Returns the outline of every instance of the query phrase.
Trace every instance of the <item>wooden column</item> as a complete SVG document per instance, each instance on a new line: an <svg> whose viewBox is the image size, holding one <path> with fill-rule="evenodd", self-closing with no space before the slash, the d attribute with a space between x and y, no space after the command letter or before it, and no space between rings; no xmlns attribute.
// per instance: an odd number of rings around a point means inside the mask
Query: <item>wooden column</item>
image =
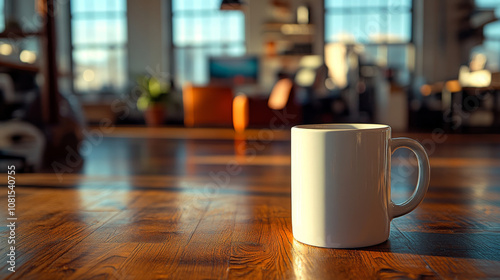
<svg viewBox="0 0 500 280"><path fill-rule="evenodd" d="M53 0L39 0L38 5L38 9L43 19L43 35L41 38L42 53L41 57L42 61L41 68L41 72L44 78L43 86L41 94L42 108L44 123L51 125L56 125L59 121L59 109L58 74L56 58L56 45L55 22L55 9Z"/></svg>

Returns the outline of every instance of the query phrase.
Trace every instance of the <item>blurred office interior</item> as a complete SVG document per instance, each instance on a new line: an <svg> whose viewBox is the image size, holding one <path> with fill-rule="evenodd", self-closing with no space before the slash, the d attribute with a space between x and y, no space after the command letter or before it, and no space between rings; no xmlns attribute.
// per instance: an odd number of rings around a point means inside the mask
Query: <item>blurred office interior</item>
<svg viewBox="0 0 500 280"><path fill-rule="evenodd" d="M493 0L372 0L253 0L249 1L191 0L43 0L0 0L0 156L4 162L16 160L26 163L26 171L40 170L56 158L73 153L82 154L82 141L106 136L106 131L124 128L133 135L146 127L153 129L170 128L189 130L203 128L240 133L254 129L287 129L296 124L349 122L389 124L395 132L429 132L439 129L448 133L494 133L500 130L500 21L500 2Z"/></svg>

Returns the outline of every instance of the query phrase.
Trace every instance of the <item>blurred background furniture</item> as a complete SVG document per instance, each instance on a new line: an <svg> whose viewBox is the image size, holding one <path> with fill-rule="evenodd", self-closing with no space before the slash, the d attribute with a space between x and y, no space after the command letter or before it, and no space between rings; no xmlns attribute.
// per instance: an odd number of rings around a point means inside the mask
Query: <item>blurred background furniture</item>
<svg viewBox="0 0 500 280"><path fill-rule="evenodd" d="M46 142L45 136L41 130L28 122L17 120L13 120L5 122L0 122L0 161L4 160L10 162L20 160L22 163L23 171L39 171L42 165L42 163Z"/></svg>
<svg viewBox="0 0 500 280"><path fill-rule="evenodd" d="M183 89L184 122L186 127L214 126L223 127L230 127L232 124L232 113L233 89L229 87L217 86L195 86L187 82Z"/></svg>
<svg viewBox="0 0 500 280"><path fill-rule="evenodd" d="M239 95L234 98L233 105L233 126L236 131L243 131L248 127L254 127L281 128L290 127L301 122L301 106L297 102L295 98L295 87L293 81L288 78L282 78L277 82L268 98L262 97L250 97L244 94Z"/></svg>
<svg viewBox="0 0 500 280"><path fill-rule="evenodd" d="M39 171L42 165L48 166L56 159L65 158L69 147L79 156L79 146L82 139L85 122L82 117L79 103L74 96L62 94L59 85L60 74L57 62L57 41L55 17L52 13L55 9L54 0L38 0L33 2L33 17L37 16L40 21L40 25L35 25L38 30L31 32L25 32L19 22L9 22L0 34L0 39L7 39L7 43L1 43L2 50L0 64L0 107L4 109L0 117L0 151L3 155L3 160L14 160L18 157L23 158L26 163L26 171ZM39 53L23 48L30 45L26 40L34 37Z"/></svg>

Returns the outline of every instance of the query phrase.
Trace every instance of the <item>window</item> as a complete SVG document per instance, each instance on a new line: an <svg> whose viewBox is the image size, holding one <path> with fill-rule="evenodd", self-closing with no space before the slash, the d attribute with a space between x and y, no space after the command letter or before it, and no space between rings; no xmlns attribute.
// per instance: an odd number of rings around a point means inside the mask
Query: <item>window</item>
<svg viewBox="0 0 500 280"><path fill-rule="evenodd" d="M4 0L0 0L0 32L3 32L5 28L5 10L4 6L5 6Z"/></svg>
<svg viewBox="0 0 500 280"><path fill-rule="evenodd" d="M360 0L325 0L325 42L330 43L341 42L347 44L360 44L364 46L365 57L369 62L399 70L398 77L401 83L408 83L410 75L409 70L409 59L412 48L411 44L412 24L412 0L376 0L372 1Z"/></svg>
<svg viewBox="0 0 500 280"><path fill-rule="evenodd" d="M126 0L71 0L72 48L74 83L74 88L77 93L114 93L123 92L127 84L126 49L127 38L126 9Z"/></svg>
<svg viewBox="0 0 500 280"><path fill-rule="evenodd" d="M486 25L484 28L484 35L485 39L482 46L477 48L486 55L487 59L487 68L493 71L500 71L500 21L496 21ZM496 17L500 19L500 2L497 0L476 0L476 5L479 10L486 9L494 9Z"/></svg>
<svg viewBox="0 0 500 280"><path fill-rule="evenodd" d="M411 0L377 0L373 1L359 0L325 0L325 38L326 42L353 41L360 43L408 43L411 39Z"/></svg>
<svg viewBox="0 0 500 280"><path fill-rule="evenodd" d="M173 24L173 39L175 63L175 77L177 85L182 85L187 81L199 84L207 83L209 79L208 68L208 58L211 56L239 56L244 55L246 50L245 45L244 14L240 11L222 11L219 9L220 5L220 0L193 0L189 1L181 0L172 0Z"/></svg>

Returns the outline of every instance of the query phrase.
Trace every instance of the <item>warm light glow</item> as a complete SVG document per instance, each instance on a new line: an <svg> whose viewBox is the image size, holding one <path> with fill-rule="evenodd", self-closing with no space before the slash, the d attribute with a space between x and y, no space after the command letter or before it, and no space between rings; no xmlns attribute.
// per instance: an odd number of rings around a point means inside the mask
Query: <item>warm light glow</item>
<svg viewBox="0 0 500 280"><path fill-rule="evenodd" d="M95 77L95 74L93 70L89 69L88 69L83 72L83 79L87 82L93 81Z"/></svg>
<svg viewBox="0 0 500 280"><path fill-rule="evenodd" d="M405 39L401 37L402 36L396 34L380 33L372 33L374 34L370 34L369 37L371 42L380 43L401 43L405 42Z"/></svg>
<svg viewBox="0 0 500 280"><path fill-rule="evenodd" d="M487 61L487 57L484 54L480 53L476 55L475 54L470 63L470 70L473 71L483 70Z"/></svg>
<svg viewBox="0 0 500 280"><path fill-rule="evenodd" d="M305 6L299 6L297 9L297 22L300 24L305 24L309 23L309 9Z"/></svg>
<svg viewBox="0 0 500 280"><path fill-rule="evenodd" d="M235 131L240 132L244 131L248 125L249 121L249 102L247 96L243 94L236 96L233 100L233 128L234 126Z"/></svg>
<svg viewBox="0 0 500 280"><path fill-rule="evenodd" d="M352 43L352 44L356 42L356 39L354 35L346 32L339 32L331 37L330 40L344 43L348 43L348 44Z"/></svg>
<svg viewBox="0 0 500 280"><path fill-rule="evenodd" d="M272 91L269 98L268 102L268 106L272 109L276 110L280 110L284 108L286 106L293 84L293 82L289 79L282 79L277 82Z"/></svg>
<svg viewBox="0 0 500 280"><path fill-rule="evenodd" d="M194 95L193 91L194 91L192 84L188 83L186 83L184 87L182 97L183 95L184 115L184 123L186 127L193 127L194 125L194 111L193 113L194 107Z"/></svg>
<svg viewBox="0 0 500 280"><path fill-rule="evenodd" d="M9 44L1 44L0 47L0 54L6 56L10 55L12 53L13 49L11 45Z"/></svg>
<svg viewBox="0 0 500 280"><path fill-rule="evenodd" d="M421 86L420 90L423 96L429 96L432 92L432 87L429 85L425 84Z"/></svg>
<svg viewBox="0 0 500 280"><path fill-rule="evenodd" d="M281 32L286 35L307 35L312 34L313 29L311 29L308 25L300 24L283 24L281 28Z"/></svg>
<svg viewBox="0 0 500 280"><path fill-rule="evenodd" d="M491 72L487 70L482 70L471 72L467 66L461 66L459 72L459 81L462 87L486 87L490 86L491 82Z"/></svg>
<svg viewBox="0 0 500 280"><path fill-rule="evenodd" d="M341 43L330 43L325 46L325 62L329 70L329 75L333 84L335 88L344 88L347 84L348 63L346 58L346 54L347 50L345 45Z"/></svg>
<svg viewBox="0 0 500 280"><path fill-rule="evenodd" d="M305 252L308 248L304 245L294 239L292 244L293 248L291 251L293 256L294 261L293 266L294 272L296 277L300 279L307 279L311 277L307 273L307 268L303 260L304 256L306 256Z"/></svg>
<svg viewBox="0 0 500 280"><path fill-rule="evenodd" d="M35 62L36 60L36 54L34 52L27 50L23 50L20 54L20 60L25 63L29 63L31 64Z"/></svg>
<svg viewBox="0 0 500 280"><path fill-rule="evenodd" d="M298 71L297 74L295 78L295 82L299 85L303 87L307 87L312 86L316 77L316 73L314 70L306 68L305 68Z"/></svg>
<svg viewBox="0 0 500 280"><path fill-rule="evenodd" d="M235 162L239 165L262 166L268 166L272 165L277 166L285 166L290 165L291 160L290 155L246 155L242 153L236 156L232 155L194 155L189 157L189 161L191 164L202 165L224 165L230 162ZM240 139L243 138L242 135L239 135Z"/></svg>
<svg viewBox="0 0 500 280"><path fill-rule="evenodd" d="M458 80L449 80L451 81L447 81L445 85L446 89L450 92L459 92L463 89L462 88Z"/></svg>
<svg viewBox="0 0 500 280"><path fill-rule="evenodd" d="M313 68L317 68L323 65L323 60L321 56L317 55L306 55L301 58L299 64L300 67Z"/></svg>

